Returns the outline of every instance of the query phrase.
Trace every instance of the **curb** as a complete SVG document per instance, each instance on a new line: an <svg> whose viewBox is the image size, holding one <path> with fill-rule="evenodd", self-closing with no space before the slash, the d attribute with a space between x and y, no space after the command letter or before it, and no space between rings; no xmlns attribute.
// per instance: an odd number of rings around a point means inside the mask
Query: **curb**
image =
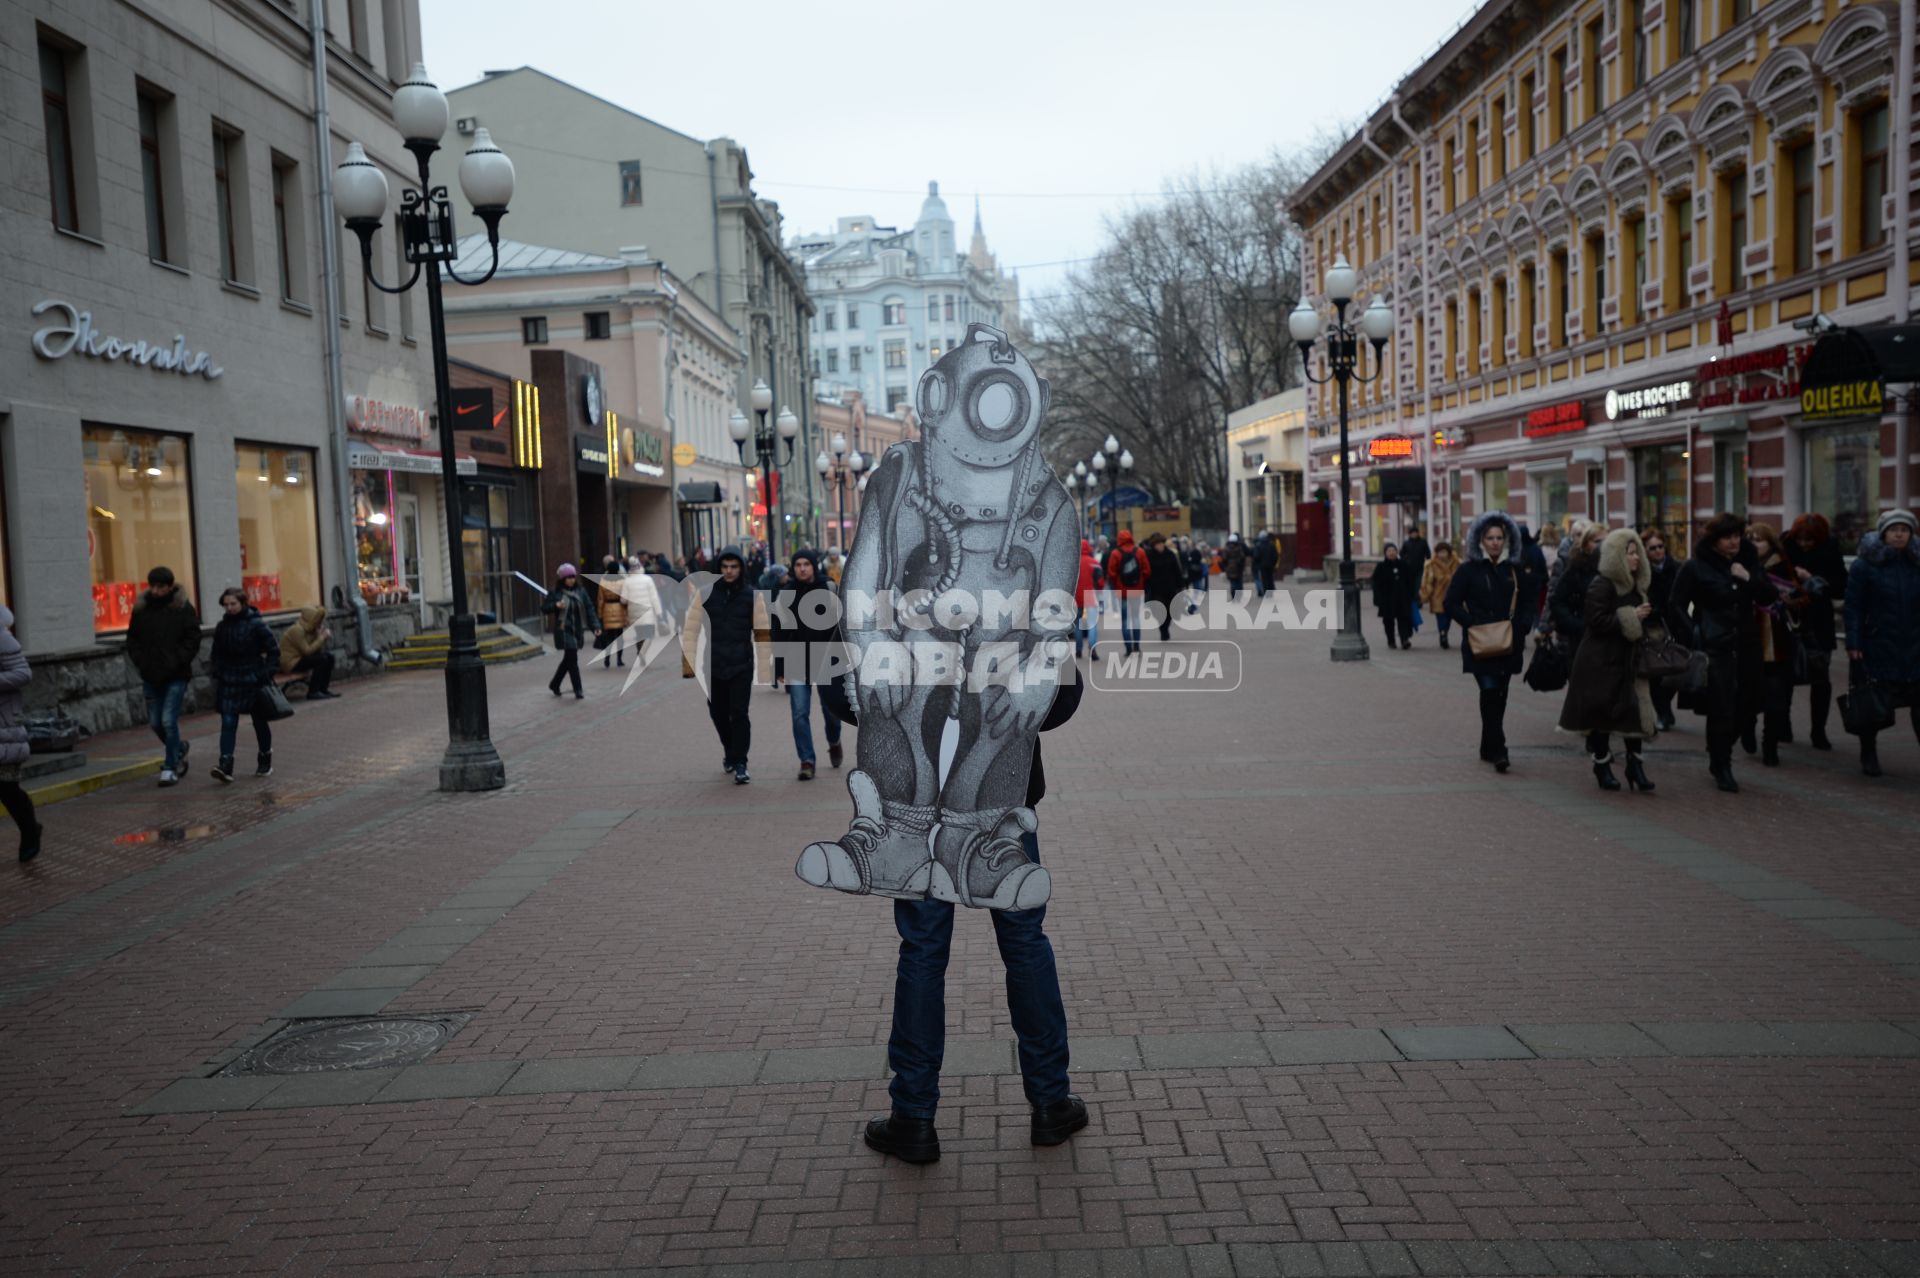
<svg viewBox="0 0 1920 1278"><path fill-rule="evenodd" d="M56 804L96 791L158 774L164 763L164 756L154 756L131 759L116 759L105 761L110 765L84 775L50 782L40 787L27 787L26 792L37 806Z"/></svg>

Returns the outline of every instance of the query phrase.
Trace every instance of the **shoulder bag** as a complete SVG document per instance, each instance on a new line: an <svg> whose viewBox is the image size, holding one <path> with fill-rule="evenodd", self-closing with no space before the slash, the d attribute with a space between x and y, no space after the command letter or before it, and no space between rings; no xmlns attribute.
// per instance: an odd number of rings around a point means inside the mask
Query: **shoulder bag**
<svg viewBox="0 0 1920 1278"><path fill-rule="evenodd" d="M1870 736L1895 726L1895 708L1888 692L1870 678L1861 662L1849 662L1849 690L1836 698L1845 731L1856 736Z"/></svg>
<svg viewBox="0 0 1920 1278"><path fill-rule="evenodd" d="M268 722L276 722L293 716L296 713L281 688L271 680L261 684L257 690L253 710Z"/></svg>
<svg viewBox="0 0 1920 1278"><path fill-rule="evenodd" d="M1519 588L1519 572L1516 567L1514 574L1514 589L1508 616L1503 620L1467 626L1465 638L1469 652L1474 659L1490 659L1510 656L1514 650L1514 632L1513 619L1516 611Z"/></svg>
<svg viewBox="0 0 1920 1278"><path fill-rule="evenodd" d="M1648 680L1686 676L1693 653L1674 639L1664 623L1651 615L1643 624L1643 636L1636 646L1635 659L1635 674Z"/></svg>

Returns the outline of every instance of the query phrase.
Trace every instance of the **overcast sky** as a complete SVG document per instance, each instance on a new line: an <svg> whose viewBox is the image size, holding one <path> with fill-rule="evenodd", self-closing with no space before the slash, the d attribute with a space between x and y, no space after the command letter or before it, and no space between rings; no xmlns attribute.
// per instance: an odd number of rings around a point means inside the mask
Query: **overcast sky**
<svg viewBox="0 0 1920 1278"><path fill-rule="evenodd" d="M746 146L760 193L780 202L790 233L830 229L838 215L869 212L883 225L911 225L930 179L938 180L964 244L977 191L989 243L1004 265L1019 265L1027 296L1055 291L1067 267L1042 265L1082 257L1100 245L1102 216L1158 190L1164 178L1214 167L1227 170L1310 140L1318 129L1360 116L1472 9L1464 0L1371 0L1363 5L1315 0L1028 0L1020 4L799 5L768 0L512 0L421 0L427 68L443 89L469 83L487 70L531 65L694 137L733 136Z"/></svg>

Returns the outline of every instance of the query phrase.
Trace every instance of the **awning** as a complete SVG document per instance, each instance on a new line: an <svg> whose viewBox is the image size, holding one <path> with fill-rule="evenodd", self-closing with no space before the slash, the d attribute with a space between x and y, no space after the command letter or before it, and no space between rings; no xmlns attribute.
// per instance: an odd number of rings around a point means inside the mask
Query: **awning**
<svg viewBox="0 0 1920 1278"><path fill-rule="evenodd" d="M1824 334L1815 344L1801 375L1802 389L1819 389L1871 379L1898 384L1920 382L1920 325L1900 325L1888 324L1841 329Z"/></svg>
<svg viewBox="0 0 1920 1278"><path fill-rule="evenodd" d="M437 475L441 473L441 460L439 454L399 449L383 449L358 441L349 441L348 462L351 470L386 470L410 473ZM456 474L473 475L477 473L477 461L470 455L455 455Z"/></svg>
<svg viewBox="0 0 1920 1278"><path fill-rule="evenodd" d="M678 488L678 495L681 503L689 505L709 505L722 503L724 499L719 483L691 481L681 483Z"/></svg>

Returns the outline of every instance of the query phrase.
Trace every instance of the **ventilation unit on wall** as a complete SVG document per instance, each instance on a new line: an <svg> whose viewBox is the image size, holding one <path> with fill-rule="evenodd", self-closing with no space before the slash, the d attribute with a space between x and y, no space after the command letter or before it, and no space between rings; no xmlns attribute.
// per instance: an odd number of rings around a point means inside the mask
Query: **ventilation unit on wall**
<svg viewBox="0 0 1920 1278"><path fill-rule="evenodd" d="M459 117L455 122L456 131L462 136L472 136L477 126L477 116Z"/></svg>

